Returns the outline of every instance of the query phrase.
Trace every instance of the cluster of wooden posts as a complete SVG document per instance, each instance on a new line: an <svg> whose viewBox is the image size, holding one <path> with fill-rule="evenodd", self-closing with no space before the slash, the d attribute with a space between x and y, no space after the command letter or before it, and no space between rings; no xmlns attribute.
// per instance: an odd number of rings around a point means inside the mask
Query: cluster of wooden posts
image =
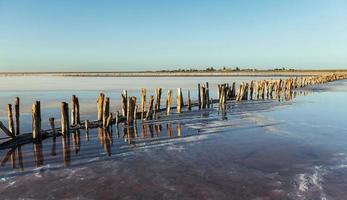
<svg viewBox="0 0 347 200"><path fill-rule="evenodd" d="M249 83L245 83L243 82L240 84L238 89L236 89L236 83L234 82L230 85L226 83L218 85L218 101L221 106L228 100L232 100L241 101L246 100L269 99L275 99L280 98L282 93L291 93L294 89L301 88L311 85L321 84L336 80L345 79L347 75L338 75L334 74L332 75L327 75L311 77L298 77L285 79L271 80L264 80L252 81Z"/></svg>
<svg viewBox="0 0 347 200"><path fill-rule="evenodd" d="M34 102L32 106L32 131L30 141L41 140L44 136L60 134L63 135L68 134L70 130L86 129L100 127L107 129L113 124L117 125L122 122L128 125L135 124L138 118L142 121L154 119L158 113L163 112L169 116L172 109L176 109L176 113L181 113L185 106L189 112L194 107L201 109L209 108L213 107L213 103L219 103L220 107L230 100L241 101L245 100L268 99L279 96L281 93L290 92L295 89L304 87L310 85L320 84L347 78L345 74L334 74L330 75L326 75L310 77L302 77L274 80L264 80L252 81L249 83L241 83L236 91L236 82L231 85L227 84L222 84L218 85L218 99L214 99L210 98L210 91L209 84L198 84L198 100L195 102L191 102L190 91L187 91L187 102L185 105L181 88L177 88L176 105L172 107L172 90L167 91L165 108L161 108L162 89L158 87L155 91L155 96L151 95L146 103L146 89L142 88L140 93L141 95L140 111L137 102L136 96L129 96L126 90L121 95L121 112L117 111L114 116L110 109L110 98L101 92L97 100L97 121L91 121L86 120L82 123L80 119L80 109L78 97L72 96L70 110L67 102L61 102L61 109L60 128L55 128L55 118L49 118L49 122L51 126L51 130L41 130L41 110L40 101ZM8 103L8 128L0 121L0 128L10 138L15 139L19 136L20 130L19 118L20 116L20 100L16 96L15 103L15 121L13 121L12 105ZM69 118L69 109L71 113Z"/></svg>

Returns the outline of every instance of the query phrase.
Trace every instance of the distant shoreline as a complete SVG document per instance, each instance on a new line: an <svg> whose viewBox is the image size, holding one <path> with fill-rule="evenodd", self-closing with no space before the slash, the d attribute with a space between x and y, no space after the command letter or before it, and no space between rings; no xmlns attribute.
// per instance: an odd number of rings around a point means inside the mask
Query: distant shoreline
<svg viewBox="0 0 347 200"><path fill-rule="evenodd" d="M312 76L324 74L329 73L347 73L347 70L288 70L282 71L268 70L246 71L217 71L209 72L211 71L188 72L177 72L161 71L155 72L157 71L129 72L68 72L0 72L0 77L19 76L54 76L77 77L213 77L244 76L306 76Z"/></svg>

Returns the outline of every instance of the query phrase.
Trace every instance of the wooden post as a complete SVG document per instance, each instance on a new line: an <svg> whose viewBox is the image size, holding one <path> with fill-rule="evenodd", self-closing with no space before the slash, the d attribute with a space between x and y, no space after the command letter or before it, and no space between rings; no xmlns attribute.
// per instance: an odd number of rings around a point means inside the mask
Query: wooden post
<svg viewBox="0 0 347 200"><path fill-rule="evenodd" d="M50 119L49 117L49 121L52 131L52 135L55 136L56 135L55 128L55 118L51 117Z"/></svg>
<svg viewBox="0 0 347 200"><path fill-rule="evenodd" d="M76 125L75 118L76 120L76 113L75 115L76 108L75 110L76 104L75 106L76 102L76 95L72 95L71 102L71 125Z"/></svg>
<svg viewBox="0 0 347 200"><path fill-rule="evenodd" d="M206 94L206 95L205 99L207 100L205 100L207 104L207 108L210 108L210 101L209 88L209 84L210 83L206 82L206 92L205 90Z"/></svg>
<svg viewBox="0 0 347 200"><path fill-rule="evenodd" d="M89 130L89 121L87 120L85 120L85 131L88 132Z"/></svg>
<svg viewBox="0 0 347 200"><path fill-rule="evenodd" d="M183 102L182 90L181 88L177 88L177 95L176 99L177 105L176 104L177 112L177 113L181 113L182 112Z"/></svg>
<svg viewBox="0 0 347 200"><path fill-rule="evenodd" d="M190 112L191 109L191 101L190 94L190 90L188 90L187 98L188 96L187 108Z"/></svg>
<svg viewBox="0 0 347 200"><path fill-rule="evenodd" d="M40 140L41 138L41 116L40 101L36 101L32 106L32 136L34 140Z"/></svg>
<svg viewBox="0 0 347 200"><path fill-rule="evenodd" d="M155 113L157 113L159 111L160 107L161 96L162 90L161 88L157 88L155 91L156 96L155 109Z"/></svg>
<svg viewBox="0 0 347 200"><path fill-rule="evenodd" d="M105 102L103 113L103 127L106 127L107 123L107 120L109 116L110 112L110 101L109 97L106 97Z"/></svg>
<svg viewBox="0 0 347 200"><path fill-rule="evenodd" d="M126 117L127 113L127 102L128 104L127 91L125 90L124 90L122 95L121 93L122 101L122 113L123 117Z"/></svg>
<svg viewBox="0 0 347 200"><path fill-rule="evenodd" d="M198 84L198 106L200 110L201 108L201 94L200 91L201 93L200 88L200 84ZM218 86L219 86L219 85L218 84ZM218 94L219 96L219 93Z"/></svg>
<svg viewBox="0 0 347 200"><path fill-rule="evenodd" d="M127 113L127 122L128 124L133 123L134 119L134 114L136 103L136 98L137 97L133 96L128 98Z"/></svg>
<svg viewBox="0 0 347 200"><path fill-rule="evenodd" d="M15 133L16 131L16 135L19 135L20 133L20 101L19 97L16 97L15 100L15 117L16 129Z"/></svg>
<svg viewBox="0 0 347 200"><path fill-rule="evenodd" d="M144 119L145 118L145 114L146 98L146 90L147 89L143 88L141 90L141 119Z"/></svg>
<svg viewBox="0 0 347 200"><path fill-rule="evenodd" d="M201 108L205 109L206 107L206 88L204 86L200 86L200 90L201 100Z"/></svg>
<svg viewBox="0 0 347 200"><path fill-rule="evenodd" d="M119 121L119 111L116 111L116 120L115 124L116 122L116 127L118 127Z"/></svg>
<svg viewBox="0 0 347 200"><path fill-rule="evenodd" d="M111 112L108 116L106 123L105 129L106 128L108 128L112 125L113 115Z"/></svg>
<svg viewBox="0 0 347 200"><path fill-rule="evenodd" d="M134 123L136 123L137 117L138 105L135 104L134 115L133 119L134 117Z"/></svg>
<svg viewBox="0 0 347 200"><path fill-rule="evenodd" d="M235 99L236 97L236 82L233 82L232 87L232 91L231 95L232 99Z"/></svg>
<svg viewBox="0 0 347 200"><path fill-rule="evenodd" d="M75 121L76 125L81 123L80 120L80 108L79 101L78 97L76 97L75 108Z"/></svg>
<svg viewBox="0 0 347 200"><path fill-rule="evenodd" d="M61 131L62 135L64 135L68 134L69 130L69 123L68 104L66 102L62 102L61 105Z"/></svg>
<svg viewBox="0 0 347 200"><path fill-rule="evenodd" d="M9 131L13 134L11 135L16 135L15 131L13 118L12 105L10 104L8 104L8 110L7 108L8 112L8 125Z"/></svg>
<svg viewBox="0 0 347 200"><path fill-rule="evenodd" d="M166 115L169 115L170 113L171 106L172 102L172 90L168 90L167 94L166 105Z"/></svg>
<svg viewBox="0 0 347 200"><path fill-rule="evenodd" d="M253 94L254 90L253 92L254 88L254 81L252 80L250 84L250 100L254 99L253 98Z"/></svg>
<svg viewBox="0 0 347 200"><path fill-rule="evenodd" d="M104 97L105 97L104 93L100 93L97 101L97 106L98 110L97 119L99 121L101 121L103 117L103 113L104 101Z"/></svg>
<svg viewBox="0 0 347 200"><path fill-rule="evenodd" d="M149 101L148 107L147 109L146 120L150 119L152 118L153 110L153 105L154 99L153 95L151 95Z"/></svg>

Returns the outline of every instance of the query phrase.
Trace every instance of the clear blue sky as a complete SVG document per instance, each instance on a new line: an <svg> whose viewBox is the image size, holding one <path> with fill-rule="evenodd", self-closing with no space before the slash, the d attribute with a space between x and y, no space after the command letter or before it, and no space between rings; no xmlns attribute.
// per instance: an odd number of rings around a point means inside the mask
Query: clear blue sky
<svg viewBox="0 0 347 200"><path fill-rule="evenodd" d="M281 67L304 68L347 68L347 0L229 0L221 1L203 0L197 1L189 0L135 0L111 1L96 0L92 1L82 0L0 0L0 71L87 71L160 69L215 66L233 66L266 68Z"/></svg>

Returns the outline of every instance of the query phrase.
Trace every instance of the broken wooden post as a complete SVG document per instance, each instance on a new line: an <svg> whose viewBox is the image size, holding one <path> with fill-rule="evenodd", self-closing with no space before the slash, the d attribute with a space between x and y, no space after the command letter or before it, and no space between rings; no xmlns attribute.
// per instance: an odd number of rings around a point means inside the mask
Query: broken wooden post
<svg viewBox="0 0 347 200"><path fill-rule="evenodd" d="M13 118L12 105L10 104L8 104L8 110L7 108L8 114L8 127L9 131L13 134L11 135L16 135L15 131Z"/></svg>
<svg viewBox="0 0 347 200"><path fill-rule="evenodd" d="M146 90L147 89L143 88L141 90L141 119L144 119L145 118L145 114L146 98Z"/></svg>
<svg viewBox="0 0 347 200"><path fill-rule="evenodd" d="M191 101L190 94L190 90L188 90L187 99L188 97L187 108L190 112L191 108Z"/></svg>
<svg viewBox="0 0 347 200"><path fill-rule="evenodd" d="M55 136L56 135L55 128L55 118L51 117L50 119L49 117L49 121L52 131L52 135Z"/></svg>
<svg viewBox="0 0 347 200"><path fill-rule="evenodd" d="M128 104L127 92L125 89L121 95L122 99L122 113L123 117L126 117L127 113L127 102Z"/></svg>
<svg viewBox="0 0 347 200"><path fill-rule="evenodd" d="M182 112L183 102L182 90L181 88L177 88L177 95L176 99L177 105L176 104L177 112L177 113L181 113Z"/></svg>
<svg viewBox="0 0 347 200"><path fill-rule="evenodd" d="M160 110L160 106L161 96L162 90L161 88L157 88L155 91L156 99L154 111L156 113Z"/></svg>
<svg viewBox="0 0 347 200"><path fill-rule="evenodd" d="M128 124L133 123L134 119L134 114L136 103L136 98L137 97L133 96L128 98L127 111L127 122Z"/></svg>
<svg viewBox="0 0 347 200"><path fill-rule="evenodd" d="M105 128L107 124L107 120L109 116L110 112L110 101L109 97L106 97L104 104L105 104L103 110L104 108L103 113L103 127Z"/></svg>
<svg viewBox="0 0 347 200"><path fill-rule="evenodd" d="M171 106L172 102L172 90L168 90L167 94L166 103L166 115L169 115L170 113Z"/></svg>
<svg viewBox="0 0 347 200"><path fill-rule="evenodd" d="M154 99L153 95L151 95L149 101L148 107L147 109L146 120L148 120L152 118L153 110L153 105Z"/></svg>
<svg viewBox="0 0 347 200"><path fill-rule="evenodd" d="M68 109L69 111L68 107L68 103L64 102L61 102L61 131L62 135L68 134L69 130L69 118Z"/></svg>
<svg viewBox="0 0 347 200"><path fill-rule="evenodd" d="M97 119L99 121L101 121L103 117L103 113L104 101L104 97L105 97L104 93L100 93L97 101L97 110L98 108Z"/></svg>
<svg viewBox="0 0 347 200"><path fill-rule="evenodd" d="M41 116L40 101L36 101L32 106L32 136L34 140L40 140L41 138Z"/></svg>
<svg viewBox="0 0 347 200"><path fill-rule="evenodd" d="M16 134L14 135L19 135L20 133L20 101L19 97L16 97L15 100L15 118L16 128L16 132L15 130Z"/></svg>

